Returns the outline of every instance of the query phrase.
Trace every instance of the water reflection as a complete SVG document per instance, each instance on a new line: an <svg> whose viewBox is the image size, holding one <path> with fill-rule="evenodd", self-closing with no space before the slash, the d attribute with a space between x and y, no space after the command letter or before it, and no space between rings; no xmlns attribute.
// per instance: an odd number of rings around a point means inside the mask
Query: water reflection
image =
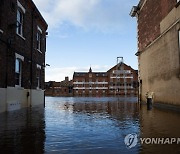
<svg viewBox="0 0 180 154"><path fill-rule="evenodd" d="M38 106L38 107L30 109L23 109L15 111L0 114L0 153L12 153L10 154L17 153L44 153L44 149L45 133L44 129L45 125L44 116L44 110L43 106Z"/></svg>
<svg viewBox="0 0 180 154"><path fill-rule="evenodd" d="M140 116L141 132L140 137L147 138L180 138L180 113L169 110L164 109L154 108L150 111L146 110L146 106L142 105L141 108L140 112ZM180 145L178 144L170 144L172 145L164 144L166 145L158 144L143 144L141 149L141 153L168 153L166 154L175 153L180 153Z"/></svg>
<svg viewBox="0 0 180 154"><path fill-rule="evenodd" d="M176 144L170 145L154 145L140 144L140 142L134 147L130 149L127 148L124 143L124 138L127 134L134 133L138 134L138 138L143 137L180 137L180 125L179 121L180 117L180 113L167 110L163 110L155 108L148 110L146 106L138 106L136 98L78 98L70 98L46 97L46 105L45 109L42 107L31 108L0 114L0 153L49 153L72 154L86 154L90 153L105 154L134 153L180 153L180 146Z"/></svg>
<svg viewBox="0 0 180 154"><path fill-rule="evenodd" d="M47 98L46 105L46 144L45 146L46 152L58 151L60 153L75 153L79 154L92 153L113 153L139 153L139 145L132 149L127 149L124 143L124 138L128 133L132 132L139 133L139 115L137 103L137 98L131 98L127 99L123 98L119 99L115 98L74 98L72 99L68 98ZM58 119L52 118L54 117L58 117ZM55 101L52 104L52 99Z"/></svg>

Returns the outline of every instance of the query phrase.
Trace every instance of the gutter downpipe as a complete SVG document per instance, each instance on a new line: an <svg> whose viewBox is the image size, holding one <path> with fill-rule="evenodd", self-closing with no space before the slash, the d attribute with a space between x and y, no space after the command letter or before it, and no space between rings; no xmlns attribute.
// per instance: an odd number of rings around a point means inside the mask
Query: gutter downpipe
<svg viewBox="0 0 180 154"><path fill-rule="evenodd" d="M33 76L32 78L33 66L33 53L34 45L33 41L34 41L33 37L34 33L34 16L35 8L33 8L32 13L32 28L31 26L32 30L31 33L32 31L31 36L31 60L30 65L31 63L30 68L30 96L29 94L30 98L30 102L29 106L31 107L32 103L32 93L33 85L32 87L33 83L33 78L32 80Z"/></svg>

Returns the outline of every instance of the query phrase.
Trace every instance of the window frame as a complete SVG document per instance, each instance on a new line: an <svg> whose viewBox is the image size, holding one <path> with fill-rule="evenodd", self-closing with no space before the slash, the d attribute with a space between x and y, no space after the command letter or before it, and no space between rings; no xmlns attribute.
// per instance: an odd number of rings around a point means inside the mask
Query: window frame
<svg viewBox="0 0 180 154"><path fill-rule="evenodd" d="M37 28L37 32L36 37L36 41L37 45L36 43L36 48L41 54L42 52L42 30L38 25Z"/></svg>
<svg viewBox="0 0 180 154"><path fill-rule="evenodd" d="M16 33L21 36L23 36L23 22L24 18L23 20L24 16L20 8L18 8L17 11L17 24Z"/></svg>
<svg viewBox="0 0 180 154"><path fill-rule="evenodd" d="M37 64L36 75L36 83L37 81L36 85L37 83L36 89L41 89L41 66Z"/></svg>
<svg viewBox="0 0 180 154"><path fill-rule="evenodd" d="M16 34L23 38L24 39L26 39L22 36L24 36L24 16L26 11L24 7L23 7L19 1L17 1L17 7L16 22Z"/></svg>
<svg viewBox="0 0 180 154"><path fill-rule="evenodd" d="M15 79L14 77L15 81L15 87L22 87L22 77L23 69L23 65L24 57L22 55L15 53L15 70L14 71L15 75ZM20 71L19 74L20 72L19 84L16 84L16 60L19 60L20 64L20 68L19 66L20 69ZM18 72L17 71L17 73L18 73Z"/></svg>
<svg viewBox="0 0 180 154"><path fill-rule="evenodd" d="M16 58L15 61L15 86L20 87L22 86L22 60L20 58ZM18 71L16 70L17 68L17 61L19 66L18 67ZM18 78L17 76L18 73ZM17 82L18 79L18 84Z"/></svg>

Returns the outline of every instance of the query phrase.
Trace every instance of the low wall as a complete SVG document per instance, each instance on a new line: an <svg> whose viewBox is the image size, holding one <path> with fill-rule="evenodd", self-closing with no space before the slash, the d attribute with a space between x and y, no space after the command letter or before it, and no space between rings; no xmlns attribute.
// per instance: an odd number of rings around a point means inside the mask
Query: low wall
<svg viewBox="0 0 180 154"><path fill-rule="evenodd" d="M6 88L0 88L0 112L11 111L21 109L21 108L33 106L37 105L44 104L44 90L34 90L26 89L19 87L8 87Z"/></svg>

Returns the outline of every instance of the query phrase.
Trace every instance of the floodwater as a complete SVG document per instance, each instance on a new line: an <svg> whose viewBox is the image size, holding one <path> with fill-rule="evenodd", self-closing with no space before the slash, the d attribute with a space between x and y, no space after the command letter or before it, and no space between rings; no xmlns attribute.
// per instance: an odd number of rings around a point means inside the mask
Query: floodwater
<svg viewBox="0 0 180 154"><path fill-rule="evenodd" d="M0 114L0 153L18 153L48 153L71 154L110 154L133 153L180 153L180 113L168 110L155 108L149 111L145 105L140 106L137 102L137 98L133 97L116 98L108 97L95 98L61 97L46 97L46 103L45 108L42 106L3 113ZM174 141L179 138L178 145L175 141L171 144L166 142L162 144L162 142L154 144L149 142L152 138L169 139L173 138ZM129 134L133 134L133 136L137 136L137 140L126 140L127 145L125 144L124 139ZM147 139L143 144L140 139Z"/></svg>

